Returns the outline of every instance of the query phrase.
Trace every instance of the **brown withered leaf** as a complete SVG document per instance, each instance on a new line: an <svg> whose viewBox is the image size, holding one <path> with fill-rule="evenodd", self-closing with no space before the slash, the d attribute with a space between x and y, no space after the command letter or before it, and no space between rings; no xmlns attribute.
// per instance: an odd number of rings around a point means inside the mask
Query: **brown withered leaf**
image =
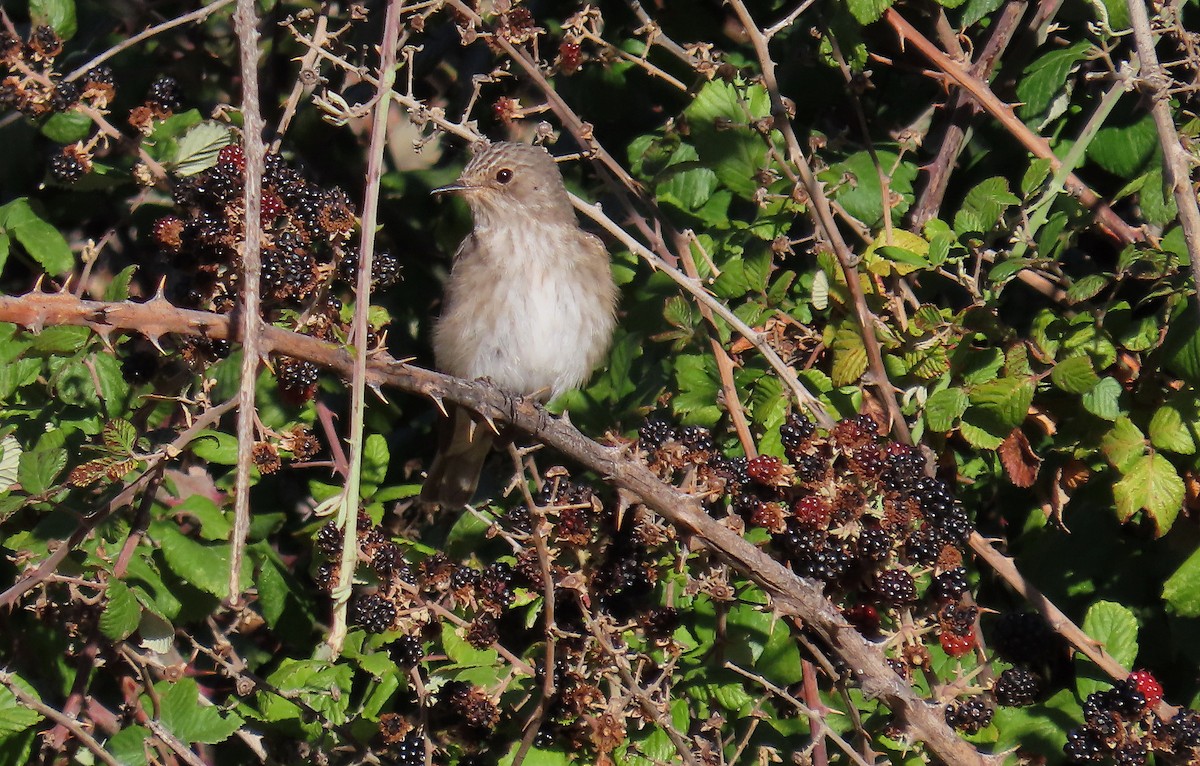
<svg viewBox="0 0 1200 766"><path fill-rule="evenodd" d="M1040 468L1041 460L1033 451L1027 438L1018 427L1012 431L1000 446L998 450L999 455L1011 482L1016 486L1022 488L1027 488L1033 485L1036 479Z"/></svg>

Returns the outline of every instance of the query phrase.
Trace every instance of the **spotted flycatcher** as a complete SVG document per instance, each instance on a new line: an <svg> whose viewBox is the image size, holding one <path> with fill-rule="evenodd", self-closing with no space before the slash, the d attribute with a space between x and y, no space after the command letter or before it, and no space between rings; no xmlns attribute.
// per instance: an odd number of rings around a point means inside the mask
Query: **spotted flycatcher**
<svg viewBox="0 0 1200 766"><path fill-rule="evenodd" d="M444 372L466 379L486 378L503 390L546 401L582 384L607 351L615 319L616 290L606 250L598 238L580 229L556 162L544 148L516 143L493 143L478 150L455 183L434 191L461 193L471 210L475 226L457 250L446 286L443 314L434 327L433 344L437 366ZM455 509L466 504L474 493L494 435L487 425L476 423L467 410L452 406L440 434L439 448L422 489L421 499Z"/></svg>

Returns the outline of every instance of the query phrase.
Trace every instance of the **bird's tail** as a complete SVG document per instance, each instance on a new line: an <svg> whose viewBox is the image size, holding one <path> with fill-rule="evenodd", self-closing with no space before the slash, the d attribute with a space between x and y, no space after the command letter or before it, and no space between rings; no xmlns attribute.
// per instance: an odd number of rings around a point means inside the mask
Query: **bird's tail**
<svg viewBox="0 0 1200 766"><path fill-rule="evenodd" d="M435 503L447 509L458 509L466 505L475 493L485 461L494 441L494 434L487 426L476 422L467 409L452 406L449 410L449 417L443 420L439 433L439 444L437 453L429 470L421 491L421 500L428 503Z"/></svg>

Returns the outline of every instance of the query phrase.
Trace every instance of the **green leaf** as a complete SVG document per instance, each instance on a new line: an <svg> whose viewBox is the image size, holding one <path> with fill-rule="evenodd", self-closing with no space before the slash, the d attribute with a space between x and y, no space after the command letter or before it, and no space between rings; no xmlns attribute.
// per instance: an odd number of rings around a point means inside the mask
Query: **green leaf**
<svg viewBox="0 0 1200 766"><path fill-rule="evenodd" d="M122 301L129 298L129 289L133 276L137 270L137 265L131 265L121 270L119 273L112 277L105 289L104 296L104 301Z"/></svg>
<svg viewBox="0 0 1200 766"><path fill-rule="evenodd" d="M147 766L146 743L152 739L153 735L151 731L144 727L135 725L124 728L108 739L105 744L106 748L122 766Z"/></svg>
<svg viewBox="0 0 1200 766"><path fill-rule="evenodd" d="M1138 652L1138 621L1132 612L1121 604L1109 601L1099 601L1089 607L1081 627L1086 634L1100 644L1116 662L1125 667L1132 667ZM1088 673L1079 673L1076 682L1078 694L1082 698L1102 688L1106 688L1111 684L1091 678Z"/></svg>
<svg viewBox="0 0 1200 766"><path fill-rule="evenodd" d="M63 449L54 447L24 452L20 457L18 472L18 479L24 490L31 494L39 494L47 491L54 485L57 478L67 464L67 452Z"/></svg>
<svg viewBox="0 0 1200 766"><path fill-rule="evenodd" d="M1026 198L1031 197L1042 185L1050 175L1052 167L1050 158L1039 158L1031 161L1023 177L1019 187L1022 195Z"/></svg>
<svg viewBox="0 0 1200 766"><path fill-rule="evenodd" d="M205 592L222 599L228 596L230 561L230 548L228 544L204 545L189 538L173 527L164 526L160 533L162 553L170 569L183 580ZM241 574L242 588L250 584L250 571L244 559Z"/></svg>
<svg viewBox="0 0 1200 766"><path fill-rule="evenodd" d="M40 714L26 707L16 699L15 695L6 686L0 686L0 735L8 735L22 731L35 725L43 719ZM23 679L14 673L9 676L14 685L35 699L40 700L40 695Z"/></svg>
<svg viewBox="0 0 1200 766"><path fill-rule="evenodd" d="M1165 226L1175 221L1178 214L1178 209L1173 195L1166 184L1162 165L1158 164L1151 168L1145 175L1145 179L1140 191L1139 200L1141 210L1147 222L1154 225Z"/></svg>
<svg viewBox="0 0 1200 766"><path fill-rule="evenodd" d="M213 541L221 541L228 540L232 525L231 520L214 501L204 495L192 494L172 508L173 514L189 516L199 523L199 533L203 539Z"/></svg>
<svg viewBox="0 0 1200 766"><path fill-rule="evenodd" d="M1095 373L1091 359L1085 354L1080 354L1064 360L1056 364L1051 371L1051 380L1055 386L1069 393L1082 394L1092 389L1100 380L1099 376Z"/></svg>
<svg viewBox="0 0 1200 766"><path fill-rule="evenodd" d="M110 578L106 586L105 595L107 601L99 620L99 626L104 635L115 641L121 641L127 638L137 629L141 615L141 608L128 587L120 579Z"/></svg>
<svg viewBox="0 0 1200 766"><path fill-rule="evenodd" d="M692 424L711 426L719 420L723 412L716 403L720 385L715 361L710 356L690 355L680 355L675 362L675 375L679 393L672 401L672 407L674 412L685 417Z"/></svg>
<svg viewBox="0 0 1200 766"><path fill-rule="evenodd" d="M1189 408L1189 417L1185 418L1177 406L1167 405L1155 411L1148 428L1151 445L1162 450L1187 455L1195 454L1197 446L1197 425L1200 421L1200 415L1194 406Z"/></svg>
<svg viewBox="0 0 1200 766"><path fill-rule="evenodd" d="M0 493L7 492L18 480L18 471L21 457L23 450L13 434L7 434L0 442Z"/></svg>
<svg viewBox="0 0 1200 766"><path fill-rule="evenodd" d="M184 743L216 744L225 740L243 724L242 718L231 712L224 716L216 707L200 704L198 685L194 679L185 677L169 685L165 693L160 692L160 722ZM165 684L157 684L157 689Z"/></svg>
<svg viewBox="0 0 1200 766"><path fill-rule="evenodd" d="M660 202L671 204L680 209L689 212L702 207L707 203L718 186L719 180L715 172L699 163L699 154L693 146L686 144L681 144L671 157L669 163L656 177L655 193Z"/></svg>
<svg viewBox="0 0 1200 766"><path fill-rule="evenodd" d="M1125 179L1130 179L1143 168L1158 150L1158 141L1156 129L1151 115L1145 114L1141 119L1128 126L1119 126L1107 125L1099 130L1087 147L1086 157L1108 172Z"/></svg>
<svg viewBox="0 0 1200 766"><path fill-rule="evenodd" d="M1134 463L1146 454L1145 438L1141 432L1128 417L1120 416L1115 421L1111 430L1107 432L1101 441L1101 449L1112 466L1122 473L1127 473L1132 467Z"/></svg>
<svg viewBox="0 0 1200 766"><path fill-rule="evenodd" d="M1034 388L1033 382L1027 378L1010 377L987 382L974 386L969 394L970 404L969 412L972 416L972 422L987 429L992 435L1005 437L1023 422L1027 414L1033 398Z"/></svg>
<svg viewBox="0 0 1200 766"><path fill-rule="evenodd" d="M1085 409L1100 418L1111 421L1116 419L1121 413L1120 405L1121 385L1115 378L1105 377L1097 382L1082 398L1082 403Z"/></svg>
<svg viewBox="0 0 1200 766"><path fill-rule="evenodd" d="M837 330L832 346L834 358L831 372L834 384L838 386L850 385L858 381L868 368L868 361L866 351L862 339L855 327L847 326Z"/></svg>
<svg viewBox="0 0 1200 766"><path fill-rule="evenodd" d="M50 224L40 219L34 219L10 230L13 235L29 255L42 266L49 275L57 276L73 268L75 264L75 258L65 238Z"/></svg>
<svg viewBox="0 0 1200 766"><path fill-rule="evenodd" d="M1181 508L1185 492L1184 483L1173 464L1160 454L1148 454L1139 459L1125 475L1113 488L1117 514L1121 521L1128 521L1135 513L1145 510L1155 526L1157 535L1161 536L1171 528Z"/></svg>
<svg viewBox="0 0 1200 766"><path fill-rule="evenodd" d="M188 445L193 452L200 460L221 465L237 465L237 439L233 435L211 430L204 430Z"/></svg>
<svg viewBox="0 0 1200 766"><path fill-rule="evenodd" d="M879 19L885 10L892 6L894 0L847 0L847 6L850 12L859 23L863 25L871 24Z"/></svg>
<svg viewBox="0 0 1200 766"><path fill-rule="evenodd" d="M368 435L364 441L361 477L364 493L368 491L368 485L377 485L382 484L386 475L389 462L389 451L385 436L376 433Z"/></svg>
<svg viewBox="0 0 1200 766"><path fill-rule="evenodd" d="M864 150L852 154L841 162L833 164L828 171L821 174L823 180L836 186L835 197L851 215L870 227L882 225L884 212L883 203L884 196L875 162L870 153ZM892 216L897 217L906 212L911 202L913 182L918 171L912 162L902 162L896 154L886 151L878 151L876 157L883 168L891 174L888 184L890 193L898 195L897 203L891 207Z"/></svg>
<svg viewBox="0 0 1200 766"><path fill-rule="evenodd" d="M1166 581L1163 588L1163 598L1173 609L1178 616L1191 618L1200 617L1200 549L1196 549L1175 571Z"/></svg>
<svg viewBox="0 0 1200 766"><path fill-rule="evenodd" d="M1021 78L1017 86L1017 95L1022 104L1017 110L1023 120L1029 122L1042 116L1049 111L1052 103L1069 83L1068 75L1080 60L1084 58L1092 45L1086 40L1082 40L1070 46L1050 51L1036 60L1025 69L1025 76Z"/></svg>
<svg viewBox="0 0 1200 766"><path fill-rule="evenodd" d="M60 38L67 41L74 36L77 30L76 8L74 0L29 0L29 15L35 25L47 25L53 28Z"/></svg>
<svg viewBox="0 0 1200 766"><path fill-rule="evenodd" d="M997 223L1007 207L1019 204L1021 200L1009 191L1007 180L1001 177L992 177L978 184L967 193L962 206L956 214L954 220L954 229L960 235L970 233L985 233L990 231Z"/></svg>
<svg viewBox="0 0 1200 766"><path fill-rule="evenodd" d="M104 403L106 413L111 417L115 416L123 412L126 399L129 392L129 387L120 361L114 356L110 354L94 354L91 358L91 369L95 374L95 379L99 382L100 396Z"/></svg>
<svg viewBox="0 0 1200 766"><path fill-rule="evenodd" d="M739 85L715 78L704 85L684 113L687 119L699 158L705 167L711 168L723 185L743 198L750 199L758 188L754 178L767 163L767 146L762 136L749 126L749 120L765 117L770 113L769 96L760 85Z"/></svg>
<svg viewBox="0 0 1200 766"><path fill-rule="evenodd" d="M210 120L201 122L191 127L179 138L172 164L176 175L183 177L194 175L215 166L220 149L235 142L231 128L226 124Z"/></svg>
<svg viewBox="0 0 1200 766"><path fill-rule="evenodd" d="M941 432L947 432L953 428L955 423L965 412L969 403L969 397L963 389L954 387L935 392L930 395L926 402L924 415L928 426L932 431Z"/></svg>
<svg viewBox="0 0 1200 766"><path fill-rule="evenodd" d="M1088 274L1075 282L1067 289L1067 299L1073 304L1088 300L1094 297L1112 282L1112 277L1108 274Z"/></svg>
<svg viewBox="0 0 1200 766"><path fill-rule="evenodd" d="M92 126L92 121L86 114L76 111L54 113L42 126L41 131L47 138L56 143L65 145L74 143L82 140L90 134Z"/></svg>
<svg viewBox="0 0 1200 766"><path fill-rule="evenodd" d="M494 649L476 649L458 635L455 626L447 621L442 623L442 644L448 658L458 667L494 667L499 661L499 654Z"/></svg>

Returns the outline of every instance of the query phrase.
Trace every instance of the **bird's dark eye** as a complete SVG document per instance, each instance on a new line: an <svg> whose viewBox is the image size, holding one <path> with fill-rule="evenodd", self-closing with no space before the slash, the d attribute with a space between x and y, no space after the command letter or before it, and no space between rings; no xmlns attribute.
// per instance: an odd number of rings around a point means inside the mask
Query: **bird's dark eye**
<svg viewBox="0 0 1200 766"><path fill-rule="evenodd" d="M513 171L507 168L502 168L496 172L495 179L502 184L506 184L510 182L513 176Z"/></svg>

